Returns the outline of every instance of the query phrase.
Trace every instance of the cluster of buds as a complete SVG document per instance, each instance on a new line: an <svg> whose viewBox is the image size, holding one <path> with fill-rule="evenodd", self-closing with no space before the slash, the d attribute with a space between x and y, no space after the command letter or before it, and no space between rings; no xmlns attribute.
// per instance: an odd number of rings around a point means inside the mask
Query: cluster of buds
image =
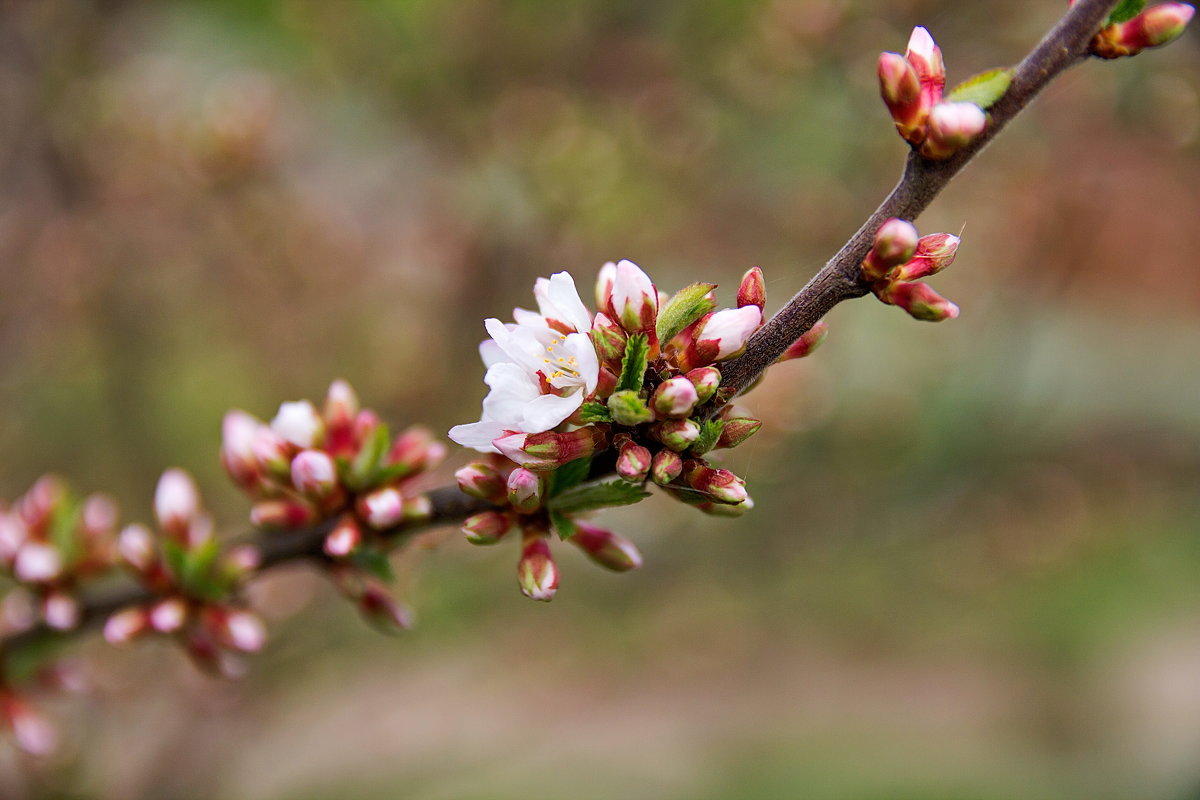
<svg viewBox="0 0 1200 800"><path fill-rule="evenodd" d="M183 470L170 469L160 477L153 502L158 531L139 524L127 525L119 534L117 545L120 560L154 597L153 601L116 611L105 623L104 636L112 644L124 644L151 632L175 637L198 665L215 674L231 677L241 673L241 655L258 651L265 645L266 629L262 619L246 608L239 598L241 584L259 567L259 553L250 545L239 546L223 551L214 535L211 517L202 509L198 492L192 478Z"/></svg>
<svg viewBox="0 0 1200 800"><path fill-rule="evenodd" d="M1163 46L1178 38L1183 32L1195 13L1194 6L1182 3L1164 3L1142 10L1145 2L1135 3L1123 3L1091 41L1089 48L1091 54L1104 59L1112 59L1139 54L1144 49Z"/></svg>
<svg viewBox="0 0 1200 800"><path fill-rule="evenodd" d="M884 223L876 233L873 246L861 267L862 278L871 285L872 292L884 303L900 307L915 319L933 322L956 318L959 313L958 307L941 296L926 284L917 281L940 271L953 262L960 242L959 237L944 232L921 237L910 222L895 218Z"/></svg>
<svg viewBox="0 0 1200 800"><path fill-rule="evenodd" d="M116 505L105 495L94 494L79 502L74 500L61 480L52 476L44 476L7 510L0 510L0 569L18 584L0 602L0 632L11 633L26 629L40 622L56 630L70 630L80 622L80 609L75 590L80 581L111 569L115 561Z"/></svg>
<svg viewBox="0 0 1200 800"><path fill-rule="evenodd" d="M1007 72L1001 71L992 74L1002 76L998 82L989 81L993 95L981 103L957 97L957 90L944 98L945 68L941 51L925 28L917 27L913 29L905 55L889 52L882 53L877 64L882 97L890 112L899 134L926 158L940 160L948 158L980 136L987 125L986 107L995 101L1008 86ZM959 88L979 86L979 79L973 79Z"/></svg>

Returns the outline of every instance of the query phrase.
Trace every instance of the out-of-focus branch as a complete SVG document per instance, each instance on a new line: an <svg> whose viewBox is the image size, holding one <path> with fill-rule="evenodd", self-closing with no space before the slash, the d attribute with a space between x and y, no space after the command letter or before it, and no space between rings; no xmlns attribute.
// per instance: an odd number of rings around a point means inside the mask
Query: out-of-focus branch
<svg viewBox="0 0 1200 800"><path fill-rule="evenodd" d="M722 388L731 390L727 398L746 388L781 356L787 348L841 301L868 295L869 285L860 278L860 265L870 250L876 230L891 217L913 221L947 185L1057 74L1088 57L1088 45L1118 0L1079 0L1015 69L1012 82L1003 97L989 109L991 119L985 132L974 142L943 161L933 161L910 152L901 179L880 206L823 268L770 320L749 341L744 355L722 365Z"/></svg>

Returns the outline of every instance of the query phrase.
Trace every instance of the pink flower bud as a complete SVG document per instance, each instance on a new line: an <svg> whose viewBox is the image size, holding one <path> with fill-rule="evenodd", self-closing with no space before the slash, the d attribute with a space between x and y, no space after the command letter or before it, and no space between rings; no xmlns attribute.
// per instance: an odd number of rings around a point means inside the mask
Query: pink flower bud
<svg viewBox="0 0 1200 800"><path fill-rule="evenodd" d="M730 471L722 469L714 469L698 461L690 461L685 465L684 478L692 488L720 503L737 504L746 500L748 496L743 480Z"/></svg>
<svg viewBox="0 0 1200 800"><path fill-rule="evenodd" d="M401 492L397 488L389 486L377 489L359 498L357 504L357 510L360 516L371 527L377 530L382 530L395 526L403 520L404 502Z"/></svg>
<svg viewBox="0 0 1200 800"><path fill-rule="evenodd" d="M55 475L44 475L38 479L30 489L20 499L17 504L17 512L31 530L40 531L48 524L52 515L66 496L66 487L62 479Z"/></svg>
<svg viewBox="0 0 1200 800"><path fill-rule="evenodd" d="M628 336L623 328L603 313L597 313L593 320L592 333L592 341L600 361L618 365L624 355Z"/></svg>
<svg viewBox="0 0 1200 800"><path fill-rule="evenodd" d="M473 462L461 468L455 472L455 477L461 491L471 496L497 505L506 502L507 490L506 479L487 463L481 462Z"/></svg>
<svg viewBox="0 0 1200 800"><path fill-rule="evenodd" d="M616 280L617 265L612 262L606 262L599 271L595 289L596 308L602 311L611 308L613 288Z"/></svg>
<svg viewBox="0 0 1200 800"><path fill-rule="evenodd" d="M699 403L706 403L713 397L720 385L721 377L720 371L715 367L707 366L694 369L687 372L685 376L696 388Z"/></svg>
<svg viewBox="0 0 1200 800"><path fill-rule="evenodd" d="M633 261L621 260L616 266L611 298L610 315L629 333L653 330L657 319L658 305L658 293L648 276Z"/></svg>
<svg viewBox="0 0 1200 800"><path fill-rule="evenodd" d="M760 420L747 416L740 415L729 417L723 420L724 425L716 445L717 448L732 448L738 446L749 438L761 428L762 424Z"/></svg>
<svg viewBox="0 0 1200 800"><path fill-rule="evenodd" d="M81 611L78 601L71 595L61 591L51 591L45 595L42 601L42 617L48 627L61 631L74 629L79 624L81 617Z"/></svg>
<svg viewBox="0 0 1200 800"><path fill-rule="evenodd" d="M139 607L131 607L117 612L110 616L106 622L103 631L104 638L111 644L119 646L130 642L145 632L149 626L149 620L145 610Z"/></svg>
<svg viewBox="0 0 1200 800"><path fill-rule="evenodd" d="M58 747L58 733L52 724L44 717L28 705L10 693L0 694L0 715L12 731L17 745L23 752L40 757L50 756Z"/></svg>
<svg viewBox="0 0 1200 800"><path fill-rule="evenodd" d="M271 429L284 440L297 448L304 449L318 446L323 440L325 427L325 423L310 401L303 401L286 402L281 405L277 414L270 424Z"/></svg>
<svg viewBox="0 0 1200 800"><path fill-rule="evenodd" d="M260 425L255 429L252 447L257 464L258 474L268 473L275 478L287 481L290 477L290 454L295 449L271 428L265 425Z"/></svg>
<svg viewBox="0 0 1200 800"><path fill-rule="evenodd" d="M929 109L922 103L921 83L916 71L906 58L896 53L885 52L879 57L878 72L881 95L902 137L911 142L918 143L924 137L924 125Z"/></svg>
<svg viewBox="0 0 1200 800"><path fill-rule="evenodd" d="M545 479L541 475L525 468L518 468L511 472L507 481L507 498L509 503L518 513L527 514L535 512L541 508L542 497L546 487Z"/></svg>
<svg viewBox="0 0 1200 800"><path fill-rule="evenodd" d="M927 158L938 160L946 159L975 140L986 129L987 117L983 109L973 103L963 102L946 102L935 105L930 113L926 139L921 148L921 154Z"/></svg>
<svg viewBox="0 0 1200 800"><path fill-rule="evenodd" d="M322 413L326 427L326 449L335 456L347 456L355 449L354 432L355 419L361 408L358 396L347 381L339 379L332 382L327 393Z"/></svg>
<svg viewBox="0 0 1200 800"><path fill-rule="evenodd" d="M922 105L927 109L941 101L945 82L945 69L942 53L925 27L916 27L911 34L905 56L916 72L921 85Z"/></svg>
<svg viewBox="0 0 1200 800"><path fill-rule="evenodd" d="M411 628L413 623L413 615L411 609L395 600L384 586L372 580L368 580L357 602L360 612L366 620L380 630L391 633L402 631Z"/></svg>
<svg viewBox="0 0 1200 800"><path fill-rule="evenodd" d="M326 554L334 558L343 558L350 555L361 545L363 536L362 531L353 515L346 514L341 517L333 529L325 538L323 547Z"/></svg>
<svg viewBox="0 0 1200 800"><path fill-rule="evenodd" d="M52 544L27 540L18 551L13 564L13 575L22 583L50 583L62 574L63 566L61 554Z"/></svg>
<svg viewBox="0 0 1200 800"><path fill-rule="evenodd" d="M22 543L26 540L28 533L24 524L18 516L0 511L0 563L8 563L14 558Z"/></svg>
<svg viewBox="0 0 1200 800"><path fill-rule="evenodd" d="M686 376L676 376L665 381L657 387L650 399L651 407L660 418L674 418L679 419L688 417L699 402L699 395L694 384Z"/></svg>
<svg viewBox="0 0 1200 800"><path fill-rule="evenodd" d="M220 452L221 462L228 475L239 487L246 489L255 487L259 482L262 472L259 459L259 452L255 445L258 430L264 426L255 418L244 411L230 410L224 417L222 425L222 442Z"/></svg>
<svg viewBox="0 0 1200 800"><path fill-rule="evenodd" d="M700 437L700 427L694 420L686 419L684 420L669 420L658 423L652 429L653 435L671 450L681 452L691 446Z"/></svg>
<svg viewBox="0 0 1200 800"><path fill-rule="evenodd" d="M325 451L315 450L303 450L295 456L291 463L291 474L293 486L301 493L317 499L322 499L334 493L338 487L338 476L333 459Z"/></svg>
<svg viewBox="0 0 1200 800"><path fill-rule="evenodd" d="M315 521L318 513L312 506L299 500L283 499L268 499L254 504L250 513L250 521L254 526L264 528L286 529L303 527Z"/></svg>
<svg viewBox="0 0 1200 800"><path fill-rule="evenodd" d="M512 520L510 515L495 511L485 511L467 518L463 524L462 529L468 541L476 545L488 545L495 544L512 529Z"/></svg>
<svg viewBox="0 0 1200 800"><path fill-rule="evenodd" d="M753 500L749 497L739 503L732 504L713 502L704 502L694 506L708 515L715 516L733 518L740 517L753 508L754 504Z"/></svg>
<svg viewBox="0 0 1200 800"><path fill-rule="evenodd" d="M533 600L550 601L555 595L559 581L559 572L545 537L538 535L527 535L524 540L521 557L518 564L518 579L522 593Z"/></svg>
<svg viewBox="0 0 1200 800"><path fill-rule="evenodd" d="M683 470L683 459L679 454L670 450L663 450L654 455L652 462L650 476L654 483L665 486L678 478Z"/></svg>
<svg viewBox="0 0 1200 800"><path fill-rule="evenodd" d="M435 467L445 457L447 450L444 444L436 439L431 432L421 426L413 426L400 433L395 439L387 457L388 466L404 467L399 477L406 477Z"/></svg>
<svg viewBox="0 0 1200 800"><path fill-rule="evenodd" d="M164 533L178 541L185 541L193 519L199 514L200 506L199 494L195 484L191 477L186 471L176 468L165 470L160 478L156 488L154 500L154 512L160 528Z"/></svg>
<svg viewBox="0 0 1200 800"><path fill-rule="evenodd" d="M592 455L607 446L607 435L604 429L594 424L566 433L547 432L531 434L515 433L498 438L492 443L506 457L526 468L536 470L552 470L571 461Z"/></svg>
<svg viewBox="0 0 1200 800"><path fill-rule="evenodd" d="M408 524L423 523L429 521L433 515L433 505L429 495L421 493L407 496L404 503L403 523Z"/></svg>
<svg viewBox="0 0 1200 800"><path fill-rule="evenodd" d="M892 269L906 262L913 256L919 241L919 234L911 222L896 218L892 218L883 223L875 234L873 246L862 264L862 275L865 280L876 281L886 277Z"/></svg>
<svg viewBox="0 0 1200 800"><path fill-rule="evenodd" d="M953 303L940 296L935 290L923 283L902 283L891 284L881 298L886 302L902 308L911 316L918 320L935 322L956 318L959 314L959 308Z"/></svg>
<svg viewBox="0 0 1200 800"><path fill-rule="evenodd" d="M762 323L762 311L758 306L750 305L741 308L733 309L724 309L709 316L695 336L700 345L707 343L717 348L713 361L728 359L741 353L750 337Z"/></svg>
<svg viewBox="0 0 1200 800"><path fill-rule="evenodd" d="M259 616L245 609L210 606L203 611L202 622L209 634L220 644L231 649L245 653L257 652L262 649L266 642L267 634L266 626Z"/></svg>
<svg viewBox="0 0 1200 800"><path fill-rule="evenodd" d="M648 449L631 441L627 440L620 445L616 466L616 471L622 478L635 483L645 480L649 471L652 459L652 455Z"/></svg>
<svg viewBox="0 0 1200 800"><path fill-rule="evenodd" d="M1092 43L1091 52L1103 58L1113 58L1136 55L1144 49L1165 45L1181 35L1196 12L1192 6L1181 3L1165 3L1148 8L1126 22L1109 26L1100 32Z"/></svg>
<svg viewBox="0 0 1200 800"><path fill-rule="evenodd" d="M237 582L258 571L261 566L262 556L258 548L249 544L233 546L224 555L222 561L227 578L232 581Z"/></svg>
<svg viewBox="0 0 1200 800"><path fill-rule="evenodd" d="M899 269L896 278L900 281L912 281L935 274L951 264L954 260L960 243L959 237L944 232L921 237L913 257Z"/></svg>
<svg viewBox="0 0 1200 800"><path fill-rule="evenodd" d="M132 524L125 527L120 533L118 537L117 547L120 558L137 573L149 573L158 563L159 555L154 536L145 526L138 524Z"/></svg>
<svg viewBox="0 0 1200 800"><path fill-rule="evenodd" d="M779 362L808 356L824 341L828 333L828 324L822 320L817 322L812 328L796 340L784 353L780 358Z"/></svg>
<svg viewBox="0 0 1200 800"><path fill-rule="evenodd" d="M757 307L761 312L765 304L765 284L762 270L756 266L747 271L741 279L737 295L737 304L739 308L752 305Z"/></svg>
<svg viewBox="0 0 1200 800"><path fill-rule="evenodd" d="M150 627L161 633L172 633L179 630L185 625L188 615L188 607L184 600L178 597L172 597L160 601L149 608L147 619Z"/></svg>
<svg viewBox="0 0 1200 800"><path fill-rule="evenodd" d="M86 498L81 509L80 524L84 536L92 540L110 538L115 529L118 516L118 510L115 501L106 495L98 494L92 494Z"/></svg>
<svg viewBox="0 0 1200 800"><path fill-rule="evenodd" d="M642 556L632 542L612 532L579 522L577 532L568 540L598 564L613 571L622 572L641 567L643 562Z"/></svg>

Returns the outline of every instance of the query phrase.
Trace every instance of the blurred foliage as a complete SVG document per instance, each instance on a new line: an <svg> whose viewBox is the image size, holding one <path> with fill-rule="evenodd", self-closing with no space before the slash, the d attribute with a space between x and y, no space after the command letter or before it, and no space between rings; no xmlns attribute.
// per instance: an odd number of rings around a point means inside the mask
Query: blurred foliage
<svg viewBox="0 0 1200 800"><path fill-rule="evenodd" d="M54 709L72 722L69 753L43 766L0 762L3 797L508 798L543 792L581 798L1192 798L1200 791L1200 492L1200 225L1200 51L1195 30L1174 47L1117 64L1087 64L1061 79L918 221L922 232L965 229L960 260L934 283L963 306L963 319L928 327L866 300L835 310L829 340L813 359L780 367L745 403L768 425L734 456L759 505L743 520L710 520L664 500L604 517L643 546L647 567L627 576L600 575L567 557L559 598L542 608L518 596L512 548L472 551L451 531L400 564L422 625L401 639L376 638L303 569L265 580L256 600L277 619L274 642L243 684L212 685L163 647L114 654L92 641L82 648L99 659L97 698ZM828 0L491 2L263 0L10 0L0 3L0 448L0 495L14 497L44 470L119 496L127 518L147 517L154 479L169 464L193 469L221 521L236 531L245 509L215 461L220 414L233 405L267 416L281 400L315 396L340 375L396 425L420 420L440 430L475 417L483 390L475 349L485 318L526 302L534 277L567 268L586 283L604 260L631 257L670 290L697 279L731 285L748 265L762 265L775 309L851 234L896 179L903 151L873 86L877 52L902 49L912 24L928 25L944 49L952 81L1019 57L1061 12L1064 3Z"/></svg>

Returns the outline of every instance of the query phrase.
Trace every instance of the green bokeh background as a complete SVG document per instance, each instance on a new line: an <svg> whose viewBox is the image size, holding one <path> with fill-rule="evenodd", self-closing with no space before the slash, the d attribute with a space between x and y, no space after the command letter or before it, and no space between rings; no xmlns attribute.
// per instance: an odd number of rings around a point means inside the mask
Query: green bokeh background
<svg viewBox="0 0 1200 800"><path fill-rule="evenodd" d="M962 306L962 318L934 327L866 299L835 309L828 341L813 359L778 367L744 403L767 424L726 462L748 479L758 507L742 520L712 520L661 498L602 517L644 549L642 571L610 576L564 550L560 594L549 606L525 601L515 587L513 548L472 549L450 530L399 559L402 591L419 612L420 627L398 639L371 633L318 577L299 567L264 579L254 599L273 619L273 643L240 684L203 679L166 644L113 653L93 639L78 649L95 660L94 693L47 704L64 725L66 752L46 763L0 754L0 795L17 798L684 798L941 799L1200 798L1200 43L1194 31L1170 49L1118 63L1090 63L1065 75L936 201L919 228L963 232L961 257L933 285ZM215 456L221 414L237 406L268 418L281 400L321 396L331 378L346 377L389 422L445 428L478 417L481 319L527 303L534 277L567 268L586 287L603 261L631 257L669 291L694 280L718 281L723 301L747 266L762 266L773 311L855 230L897 178L904 152L876 95L873 60L924 23L943 46L952 81L1020 57L1065 7L1065 2L629 1L14 0L0 7L0 496L15 497L45 470L120 498L125 519L145 519L158 472L185 465L230 533L244 530L245 505L223 478Z"/></svg>

